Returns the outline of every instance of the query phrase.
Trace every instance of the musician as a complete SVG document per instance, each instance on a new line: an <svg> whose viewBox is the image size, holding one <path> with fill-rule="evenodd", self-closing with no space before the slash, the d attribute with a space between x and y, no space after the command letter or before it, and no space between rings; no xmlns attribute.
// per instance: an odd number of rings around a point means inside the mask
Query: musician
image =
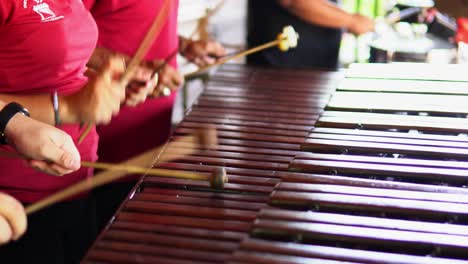
<svg viewBox="0 0 468 264"><path fill-rule="evenodd" d="M80 155L69 135L63 131L51 126L27 117L25 113L12 111L18 103L12 103L6 104L0 101L0 125L2 132L2 141L14 147L17 152L30 159L28 162L30 166L52 175L61 176L80 169ZM26 232L27 220L23 205L13 197L4 193L0 193L0 244L6 243L12 240L17 240Z"/></svg>
<svg viewBox="0 0 468 264"><path fill-rule="evenodd" d="M159 73L159 77L154 89L148 88L156 83L147 83L140 87L136 87L133 83L128 89L143 90L148 91L142 97L152 97L134 108L123 107L118 116L114 117L109 125L97 127L100 138L99 145L99 156L101 161L108 162L120 162L164 143L170 136L172 111L178 88L183 84L184 78L177 68L176 55L180 47L184 47L182 55L191 61L201 66L214 62L216 57L225 55L225 50L219 43L209 40L192 41L178 36L177 24L178 0L171 0L171 6L164 25L145 58L146 61L139 70L143 76L150 74L161 65L163 66ZM140 44L154 20L160 13L164 0L84 0L85 5L90 9L97 23L99 30L98 47L88 65L93 68L100 69L103 60L113 53L122 54L129 58L134 55ZM95 191L98 221L101 228L105 225L136 182L137 178L133 178L99 188ZM161 96L161 91L166 87L173 91L169 96ZM126 105L134 105L133 101L127 101Z"/></svg>
<svg viewBox="0 0 468 264"><path fill-rule="evenodd" d="M105 123L118 112L121 103L125 97L125 89L118 84L117 78L124 70L123 58L114 58L105 63L103 68L88 80L85 74L85 66L95 46L97 37L97 29L92 17L79 0L59 1L46 0L34 1L1 1L0 9L0 100L7 102L17 102L23 106L16 105L11 111L25 113L27 108L32 118L51 125L56 125L76 142L83 129L79 124L88 122ZM30 216L28 230L22 238L15 242L0 248L0 259L5 263L78 263L93 236L94 212L85 194L71 200L59 203ZM25 205L36 202L76 182L92 176L92 169L82 168L63 177L50 176L29 167L21 159L0 158L0 191L11 195ZM93 161L97 160L97 134L94 128L86 139L77 147L82 160ZM16 138L12 137L12 143L23 152L30 149L22 149ZM11 146L2 146L1 151L13 151ZM33 166L40 167L39 163L33 163ZM61 143L52 138L56 144Z"/></svg>
<svg viewBox="0 0 468 264"><path fill-rule="evenodd" d="M6 194L0 193L0 245L7 243L13 240L17 240L23 235L26 230L27 224L27 218L24 209L23 205L18 201L12 197Z"/></svg>
<svg viewBox="0 0 468 264"><path fill-rule="evenodd" d="M276 0L266 1L250 0L248 4L248 45L252 47L273 40L285 25L292 25L300 35L298 47L285 53L275 49L270 49L248 56L248 64L280 67L297 68L318 68L333 69L338 66L339 47L342 34L341 30L345 29L354 34L359 35L373 30L374 24L371 19L357 14L349 14L336 5L336 1L322 0Z"/></svg>

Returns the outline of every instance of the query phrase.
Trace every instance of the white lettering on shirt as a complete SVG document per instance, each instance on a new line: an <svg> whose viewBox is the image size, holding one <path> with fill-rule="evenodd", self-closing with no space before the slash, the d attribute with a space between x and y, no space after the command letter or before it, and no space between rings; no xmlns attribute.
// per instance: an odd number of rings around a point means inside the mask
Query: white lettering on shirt
<svg viewBox="0 0 468 264"><path fill-rule="evenodd" d="M32 0L37 4L33 6L33 10L38 14L39 14L41 18L41 22L49 22L64 18L64 16L56 16L56 15L51 9L49 5L41 0Z"/></svg>

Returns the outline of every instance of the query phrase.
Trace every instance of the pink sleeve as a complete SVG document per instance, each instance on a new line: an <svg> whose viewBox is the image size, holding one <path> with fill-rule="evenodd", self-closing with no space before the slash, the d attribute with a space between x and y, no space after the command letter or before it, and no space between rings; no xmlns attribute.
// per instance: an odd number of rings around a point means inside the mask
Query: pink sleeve
<svg viewBox="0 0 468 264"><path fill-rule="evenodd" d="M82 0L83 3L87 10L88 9L90 11L91 11L93 7L96 2L96 0Z"/></svg>
<svg viewBox="0 0 468 264"><path fill-rule="evenodd" d="M16 2L17 1L1 0L0 1L0 25L2 25L6 24L11 17L12 17L14 9L14 2Z"/></svg>

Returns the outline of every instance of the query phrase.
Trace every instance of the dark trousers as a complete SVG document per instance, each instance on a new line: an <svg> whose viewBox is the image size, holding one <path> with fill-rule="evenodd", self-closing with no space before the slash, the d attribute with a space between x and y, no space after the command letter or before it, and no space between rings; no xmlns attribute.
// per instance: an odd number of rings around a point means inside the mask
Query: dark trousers
<svg viewBox="0 0 468 264"><path fill-rule="evenodd" d="M77 200L59 203L43 210L35 213L28 217L28 228L26 234L19 240L0 247L0 262L7 264L27 264L36 263L59 264L71 264L78 263L91 245L96 234L95 221L95 209L93 199L81 199Z"/></svg>
<svg viewBox="0 0 468 264"><path fill-rule="evenodd" d="M128 181L124 182L119 182L113 183L96 188L93 192L93 197L95 201L96 209L96 221L99 232L105 227L129 193L135 185L137 181Z"/></svg>

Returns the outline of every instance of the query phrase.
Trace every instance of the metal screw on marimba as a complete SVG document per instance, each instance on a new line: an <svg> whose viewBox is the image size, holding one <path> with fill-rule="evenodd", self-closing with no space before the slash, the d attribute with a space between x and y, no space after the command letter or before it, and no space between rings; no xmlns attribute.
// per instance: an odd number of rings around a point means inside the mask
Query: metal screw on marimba
<svg viewBox="0 0 468 264"><path fill-rule="evenodd" d="M356 124L356 125L355 129L360 130L364 129L364 125L360 123Z"/></svg>
<svg viewBox="0 0 468 264"><path fill-rule="evenodd" d="M345 155L349 154L349 150L347 149L341 149L340 152L340 154Z"/></svg>
<svg viewBox="0 0 468 264"><path fill-rule="evenodd" d="M332 169L329 171L329 175L337 176L338 174L338 170L336 169Z"/></svg>
<svg viewBox="0 0 468 264"><path fill-rule="evenodd" d="M442 252L442 249L441 248L437 246L438 247L435 247L433 251L428 255L431 257L433 257L440 256Z"/></svg>
<svg viewBox="0 0 468 264"><path fill-rule="evenodd" d="M452 224L459 223L460 219L459 221L459 216L455 215L451 215L447 221L447 223Z"/></svg>
<svg viewBox="0 0 468 264"><path fill-rule="evenodd" d="M228 179L226 169L223 167L219 168L216 168L214 172L212 174L209 180L210 184L210 187L216 189L220 190L224 189L224 186L227 182L228 184Z"/></svg>
<svg viewBox="0 0 468 264"><path fill-rule="evenodd" d="M303 234L299 234L301 233L295 235L293 240L295 240L292 242L301 243L302 243L304 239Z"/></svg>
<svg viewBox="0 0 468 264"><path fill-rule="evenodd" d="M320 210L320 205L319 204L315 204L313 205L309 208L311 211L315 211L319 212Z"/></svg>

